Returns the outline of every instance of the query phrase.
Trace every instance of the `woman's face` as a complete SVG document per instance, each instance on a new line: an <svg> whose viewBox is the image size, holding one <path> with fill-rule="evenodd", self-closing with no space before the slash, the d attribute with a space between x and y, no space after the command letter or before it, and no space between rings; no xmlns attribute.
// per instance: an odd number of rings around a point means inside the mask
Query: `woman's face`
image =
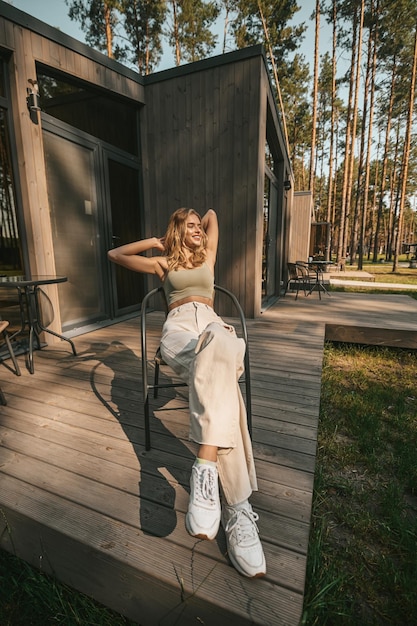
<svg viewBox="0 0 417 626"><path fill-rule="evenodd" d="M185 236L184 241L185 246L191 249L199 247L202 239L201 234L202 230L200 218L194 214L190 214L186 220L186 232Z"/></svg>

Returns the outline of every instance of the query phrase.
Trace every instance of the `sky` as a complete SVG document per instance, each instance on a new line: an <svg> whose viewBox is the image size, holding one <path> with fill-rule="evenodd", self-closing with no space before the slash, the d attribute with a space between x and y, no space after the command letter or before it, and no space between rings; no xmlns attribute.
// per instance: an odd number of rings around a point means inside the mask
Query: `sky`
<svg viewBox="0 0 417 626"><path fill-rule="evenodd" d="M5 0L16 8L25 12L73 37L81 42L85 42L84 34L77 22L71 20L68 16L68 7L64 0ZM304 21L309 26L307 34L299 50L303 54L305 55L308 62L312 63L314 54L314 22L309 19L314 9L315 5L314 0L298 0L301 8L297 15L297 23ZM320 53L331 48L331 28L324 21L322 17L320 32ZM174 66L174 56L169 50L164 56L161 63L158 67L158 71L170 68ZM222 50L223 37L222 32L223 28L223 24L219 24L219 31L218 44L215 54L221 54Z"/></svg>

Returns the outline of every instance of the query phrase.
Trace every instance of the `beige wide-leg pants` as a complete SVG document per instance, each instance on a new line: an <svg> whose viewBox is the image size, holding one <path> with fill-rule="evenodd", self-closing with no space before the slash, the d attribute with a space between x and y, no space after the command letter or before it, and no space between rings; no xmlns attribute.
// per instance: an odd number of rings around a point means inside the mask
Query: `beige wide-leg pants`
<svg viewBox="0 0 417 626"><path fill-rule="evenodd" d="M163 328L161 343L161 353L164 360L189 385L190 429L190 439L199 444L218 446L218 469L221 486L228 505L233 505L248 499L253 490L258 490L251 441L247 425L246 410L241 393L238 380L243 371L245 344L244 339L238 338L233 327L227 324L207 305L195 302L190 302L173 309L168 315Z"/></svg>

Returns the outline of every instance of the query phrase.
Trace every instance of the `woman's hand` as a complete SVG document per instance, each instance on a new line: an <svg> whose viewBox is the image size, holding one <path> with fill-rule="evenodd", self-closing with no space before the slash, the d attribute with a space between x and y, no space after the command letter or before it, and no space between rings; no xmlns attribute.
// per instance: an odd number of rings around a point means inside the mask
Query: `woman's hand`
<svg viewBox="0 0 417 626"><path fill-rule="evenodd" d="M155 239L155 243L154 248L160 251L161 252L165 252L165 237L159 238L156 237Z"/></svg>

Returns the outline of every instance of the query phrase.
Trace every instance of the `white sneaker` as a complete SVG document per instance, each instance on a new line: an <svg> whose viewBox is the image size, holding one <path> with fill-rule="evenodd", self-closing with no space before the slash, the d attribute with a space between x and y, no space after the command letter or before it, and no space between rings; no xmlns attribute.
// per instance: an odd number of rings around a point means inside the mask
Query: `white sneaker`
<svg viewBox="0 0 417 626"><path fill-rule="evenodd" d="M222 513L222 524L225 531L229 558L238 572L245 576L255 578L264 576L266 572L266 564L263 549L260 541L258 528L256 523L259 517L253 510L248 501L246 501L234 507L224 505Z"/></svg>
<svg viewBox="0 0 417 626"><path fill-rule="evenodd" d="M191 492L189 504L185 522L186 528L190 535L198 538L211 540L215 538L219 529L221 513L218 482L218 474L217 467L209 464L201 464L196 461L193 466L190 481Z"/></svg>

